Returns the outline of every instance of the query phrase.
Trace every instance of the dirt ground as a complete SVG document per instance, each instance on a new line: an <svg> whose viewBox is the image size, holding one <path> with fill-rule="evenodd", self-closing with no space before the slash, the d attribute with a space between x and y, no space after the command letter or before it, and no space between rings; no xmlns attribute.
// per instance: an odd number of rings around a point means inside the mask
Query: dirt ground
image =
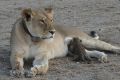
<svg viewBox="0 0 120 80"><path fill-rule="evenodd" d="M37 8L44 7L49 5L53 5L52 6L55 12L55 22L59 24L62 24L75 27L77 26L81 28L81 30L82 30L88 33L92 30L96 30L99 35L100 35L100 39L110 43L116 45L120 46L120 0L0 0L0 80L120 80L120 55L112 54L108 54L109 63L96 63L88 64L80 63L76 63L72 61L68 58L62 58L50 60L50 68L47 74L45 75L39 75L34 78L28 79L30 78L14 78L9 76L9 66L10 68L9 59L9 53L10 51L9 46L10 32L13 25L16 19L20 17L20 12L22 8L27 7Z"/></svg>

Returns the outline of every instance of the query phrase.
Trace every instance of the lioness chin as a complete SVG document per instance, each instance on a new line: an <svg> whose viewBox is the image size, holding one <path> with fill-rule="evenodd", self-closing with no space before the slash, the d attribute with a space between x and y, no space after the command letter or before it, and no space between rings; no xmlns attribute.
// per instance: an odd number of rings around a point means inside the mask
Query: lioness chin
<svg viewBox="0 0 120 80"><path fill-rule="evenodd" d="M76 37L80 38L82 40L82 44L87 48L95 49L100 50L110 51L119 53L120 49L120 48L99 40L93 38L89 36L85 33L80 31L79 29L71 27L59 26L53 24L53 10L50 8L45 8L45 10L40 10L24 9L21 14L21 18L16 21L13 27L11 34L11 44L10 42L11 48L11 53L10 60L12 68L13 69L9 72L12 76L21 77L25 75L25 71L23 67L25 63L24 64L24 59L33 58L34 58L33 65L26 75L28 77L32 77L36 75L37 74L44 74L47 72L49 65L49 59L57 57L62 57L67 55L68 49L67 44L69 43L69 39L66 38L70 38Z"/></svg>

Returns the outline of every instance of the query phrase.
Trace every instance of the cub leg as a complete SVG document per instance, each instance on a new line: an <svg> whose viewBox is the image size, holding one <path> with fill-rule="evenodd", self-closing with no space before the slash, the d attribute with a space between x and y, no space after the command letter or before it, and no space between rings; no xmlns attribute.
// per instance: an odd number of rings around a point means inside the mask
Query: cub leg
<svg viewBox="0 0 120 80"><path fill-rule="evenodd" d="M26 77L33 77L37 75L38 74L46 74L46 73L48 70L48 60L47 56L44 56L40 57L35 57L35 60L33 62L33 68L32 66L30 71L26 73Z"/></svg>
<svg viewBox="0 0 120 80"><path fill-rule="evenodd" d="M87 48L95 49L100 50L108 51L116 53L120 53L120 47L114 46L110 44L103 41L91 38L87 39L82 39L82 44Z"/></svg>
<svg viewBox="0 0 120 80"><path fill-rule="evenodd" d="M19 54L11 54L10 59L10 61L12 69L10 72L11 77L12 76L19 77L23 77L24 75L24 71L23 64L24 66L23 57L22 55L18 53Z"/></svg>

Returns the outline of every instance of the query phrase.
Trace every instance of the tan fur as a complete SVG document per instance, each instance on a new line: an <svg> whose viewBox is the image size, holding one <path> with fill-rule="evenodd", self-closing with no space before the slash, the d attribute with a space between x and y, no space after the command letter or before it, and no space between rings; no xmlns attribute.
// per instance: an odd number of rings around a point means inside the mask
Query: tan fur
<svg viewBox="0 0 120 80"><path fill-rule="evenodd" d="M12 30L11 37L11 53L10 60L12 68L11 73L12 76L20 77L24 75L24 70L23 65L27 63L25 63L23 62L23 58L27 59L30 58L35 58L35 60L33 62L33 66L29 72L27 72L26 76L29 77L35 76L37 74L45 74L47 71L49 66L48 64L48 60L57 57L61 57L66 56L67 52L68 52L67 43L65 42L65 38L68 37L79 37L82 41L82 43L85 47L95 49L110 51L115 52L119 52L120 50L120 48L118 47L112 46L112 45L102 41L94 39L89 36L85 33L80 31L79 29L71 27L67 27L63 26L53 25L53 13L52 9L48 8L48 9L37 11L29 9L24 9L22 12L22 17L16 21ZM22 23L22 19L24 21L30 33L34 36L41 37L41 38L45 38L47 39L42 39L37 42L35 42L31 41L31 37L24 31ZM55 34L56 35L51 35L50 31L56 31ZM54 38L49 38L52 36Z"/></svg>

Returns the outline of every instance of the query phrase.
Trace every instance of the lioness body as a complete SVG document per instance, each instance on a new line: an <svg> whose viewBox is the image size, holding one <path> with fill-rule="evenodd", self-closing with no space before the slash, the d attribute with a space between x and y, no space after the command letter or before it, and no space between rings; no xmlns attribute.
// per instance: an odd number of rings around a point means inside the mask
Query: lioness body
<svg viewBox="0 0 120 80"><path fill-rule="evenodd" d="M87 35L86 33L82 32L77 28L60 26L56 25L53 25L52 21L53 13L51 9L47 9L44 11L34 11L30 9L24 9L22 13L22 18L19 19L14 25L11 35L11 54L10 59L12 68L11 73L11 75L19 77L23 75L24 75L24 69L23 67L25 63L24 63L23 59L34 58L35 58L33 62L33 66L27 74L28 77L34 76L37 74L46 73L48 69L48 60L52 58L66 56L66 55L68 51L67 42L65 42L65 38L68 37L72 38L73 37L77 37L81 39L82 40L82 44L87 48L88 48L111 51L116 52L120 51L120 47L116 47L102 41L94 39ZM36 39L39 38L39 40L32 41L32 39ZM24 29L25 26L28 30L29 31L25 31L25 27Z"/></svg>
<svg viewBox="0 0 120 80"><path fill-rule="evenodd" d="M21 26L20 21L23 19L19 19L17 23L14 25L18 25L13 29L12 33L11 42L12 45L11 46L12 51L15 51L11 53L15 54L13 53L15 52L19 52L20 54L23 53L24 57L24 58L28 59L26 58L31 58L36 56L43 52L47 52L50 54L47 54L49 59L56 57L58 57L62 56L62 57L66 55L67 53L67 44L64 44L64 36L62 35L58 32L56 32L56 34L54 38L55 39L49 39L51 40L47 39L45 40L41 40L38 42L32 42L30 36L26 34L24 30ZM14 43L15 42L17 43Z"/></svg>

